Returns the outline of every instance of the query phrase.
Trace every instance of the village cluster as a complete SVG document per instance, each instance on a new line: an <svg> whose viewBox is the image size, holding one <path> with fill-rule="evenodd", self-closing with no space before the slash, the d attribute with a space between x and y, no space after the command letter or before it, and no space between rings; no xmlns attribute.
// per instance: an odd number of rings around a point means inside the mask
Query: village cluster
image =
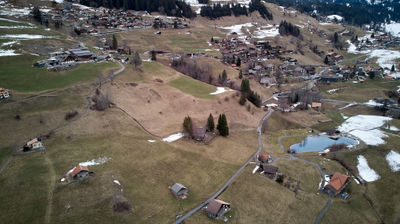
<svg viewBox="0 0 400 224"><path fill-rule="evenodd" d="M77 4L68 1L64 1L63 3L65 7L61 8L42 9L42 21L54 21L57 27L67 24L72 27L77 35L86 34L94 36L100 36L104 34L116 33L122 31L155 28L166 28L177 29L186 28L189 26L182 19L174 17L160 16L153 16L146 12L134 12L117 9L109 9L102 7L96 8L92 8Z"/></svg>

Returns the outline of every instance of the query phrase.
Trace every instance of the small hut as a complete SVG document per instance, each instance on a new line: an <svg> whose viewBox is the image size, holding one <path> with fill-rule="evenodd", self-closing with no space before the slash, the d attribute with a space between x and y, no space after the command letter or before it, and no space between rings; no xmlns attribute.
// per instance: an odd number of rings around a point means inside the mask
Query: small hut
<svg viewBox="0 0 400 224"><path fill-rule="evenodd" d="M170 187L171 192L177 197L182 199L186 198L186 197L188 193L188 189L183 185L179 183L175 183L172 187Z"/></svg>

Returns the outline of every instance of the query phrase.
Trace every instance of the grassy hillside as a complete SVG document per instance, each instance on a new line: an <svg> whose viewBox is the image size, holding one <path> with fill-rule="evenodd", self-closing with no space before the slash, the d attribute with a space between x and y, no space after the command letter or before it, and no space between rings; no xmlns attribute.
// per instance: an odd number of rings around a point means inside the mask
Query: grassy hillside
<svg viewBox="0 0 400 224"><path fill-rule="evenodd" d="M107 70L118 68L117 64L113 62L79 64L78 67L71 70L59 72L51 72L45 69L36 68L32 68L33 63L39 60L38 57L30 55L20 55L22 56L4 57L0 57L0 65L2 69L0 71L0 82L3 88L7 88L22 92L34 92L65 87L73 84L95 80L100 73L107 75Z"/></svg>

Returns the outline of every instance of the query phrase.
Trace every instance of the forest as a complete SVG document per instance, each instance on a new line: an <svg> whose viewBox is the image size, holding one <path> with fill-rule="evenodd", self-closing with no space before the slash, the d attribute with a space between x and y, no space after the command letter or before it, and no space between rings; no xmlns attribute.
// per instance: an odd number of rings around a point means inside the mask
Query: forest
<svg viewBox="0 0 400 224"><path fill-rule="evenodd" d="M327 1L313 1L307 0L303 1L289 0L265 0L268 2L274 3L286 7L291 7L303 13L305 13L314 17L331 15L334 14L342 16L348 24L360 26L367 24L375 23L373 24L381 23L392 20L396 21L400 21L400 5L398 1L389 1L384 4L368 4L364 1L351 1L347 2L341 1L335 1L331 2ZM316 14L314 10L316 10Z"/></svg>
<svg viewBox="0 0 400 224"><path fill-rule="evenodd" d="M190 6L183 1L173 0L150 0L152 1L146 0L80 0L80 4L93 7L98 7L115 8L120 9L141 11L156 12L160 12L161 14L165 14L169 16L192 18L196 17L196 13L192 10Z"/></svg>

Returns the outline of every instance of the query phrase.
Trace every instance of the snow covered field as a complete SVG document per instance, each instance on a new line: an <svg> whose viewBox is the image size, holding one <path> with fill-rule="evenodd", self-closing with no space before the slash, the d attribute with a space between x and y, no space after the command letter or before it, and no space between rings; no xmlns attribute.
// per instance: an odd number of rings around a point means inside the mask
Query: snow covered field
<svg viewBox="0 0 400 224"><path fill-rule="evenodd" d="M386 32L388 32L392 34L394 36L400 37L400 23L391 22L390 24L385 24L385 28Z"/></svg>
<svg viewBox="0 0 400 224"><path fill-rule="evenodd" d="M274 37L278 35L279 35L279 26L276 25L275 28L273 25L269 25L267 26L263 26L258 28L254 31L253 36L255 38L263 39L267 37Z"/></svg>
<svg viewBox="0 0 400 224"><path fill-rule="evenodd" d="M349 118L337 129L343 133L347 133L354 136L358 138L368 145L378 145L386 143L382 138L388 137L383 131L378 128L384 126L386 122L392 120L392 118L380 116L368 115L358 115Z"/></svg>
<svg viewBox="0 0 400 224"><path fill-rule="evenodd" d="M400 153L399 153L395 151L391 150L385 157L389 166L390 166L392 171L395 172L400 171Z"/></svg>
<svg viewBox="0 0 400 224"><path fill-rule="evenodd" d="M348 53L359 54L364 54L368 55L368 59L377 58L377 59L376 63L383 68L388 68L390 69L393 64L396 64L395 60L399 58L400 58L400 53L399 51L383 49L378 49L359 51L355 45L349 40L347 40L348 45L349 43L349 47L347 50ZM400 78L400 72L395 72L397 73L390 73L389 75L396 78ZM358 39L362 40L366 40L368 38L370 38L370 34L369 34L365 36Z"/></svg>
<svg viewBox="0 0 400 224"><path fill-rule="evenodd" d="M178 140L184 136L183 133L176 133L178 134L174 134L162 139L162 141L167 142L173 142Z"/></svg>
<svg viewBox="0 0 400 224"><path fill-rule="evenodd" d="M380 177L378 173L374 170L370 168L367 161L365 157L361 155L357 156L358 160L357 168L361 177L366 181L368 182L372 182L377 180L381 178Z"/></svg>

